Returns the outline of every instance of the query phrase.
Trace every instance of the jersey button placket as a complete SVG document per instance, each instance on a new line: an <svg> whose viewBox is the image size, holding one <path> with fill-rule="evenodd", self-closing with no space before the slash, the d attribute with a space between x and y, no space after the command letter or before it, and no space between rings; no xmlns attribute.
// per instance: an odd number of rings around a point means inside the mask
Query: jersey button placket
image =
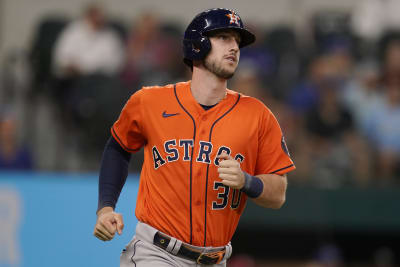
<svg viewBox="0 0 400 267"><path fill-rule="evenodd" d="M206 133L207 133L206 127L208 126L207 119L208 121L208 116L204 114L200 116L200 120L198 121L200 121L199 130L200 138L204 138Z"/></svg>

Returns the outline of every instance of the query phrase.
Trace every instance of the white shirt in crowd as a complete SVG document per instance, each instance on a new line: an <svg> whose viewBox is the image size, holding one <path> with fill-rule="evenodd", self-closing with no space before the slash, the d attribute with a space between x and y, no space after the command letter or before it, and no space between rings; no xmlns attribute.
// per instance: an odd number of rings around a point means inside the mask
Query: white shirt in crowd
<svg viewBox="0 0 400 267"><path fill-rule="evenodd" d="M120 39L116 32L106 27L100 30L94 31L85 20L72 22L62 33L56 43L53 56L54 59L53 64L54 70L57 76L62 77L66 75L66 70L70 65L77 67L80 73L84 75L86 74L101 73L111 75L115 73L121 68L123 60L123 47Z"/></svg>
<svg viewBox="0 0 400 267"><path fill-rule="evenodd" d="M399 17L400 1L398 0L366 0L362 1L358 1L354 9L352 20L352 26L354 31L360 36L366 39L375 40L380 37L385 31L391 29L396 30L400 30L400 15Z"/></svg>

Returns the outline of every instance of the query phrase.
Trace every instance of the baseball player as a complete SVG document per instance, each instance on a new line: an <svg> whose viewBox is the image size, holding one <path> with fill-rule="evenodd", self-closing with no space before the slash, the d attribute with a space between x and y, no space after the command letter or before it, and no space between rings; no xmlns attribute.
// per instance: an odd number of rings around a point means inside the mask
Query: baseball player
<svg viewBox="0 0 400 267"><path fill-rule="evenodd" d="M277 209L284 203L287 184L286 173L295 169L289 154L278 122L269 109L258 100L227 89L227 80L233 76L238 65L241 48L255 42L255 36L245 28L239 15L231 10L220 8L204 11L196 16L186 29L183 41L184 62L192 69L192 80L164 86L144 87L131 96L111 130L112 135L106 144L101 165L99 181L99 203L94 235L104 241L111 240L117 231L120 235L124 226L122 215L113 211L127 176L130 155L144 146L144 162L142 167L135 214L138 220L134 237L121 254L120 266L226 266L226 262L232 253L231 240L248 198L263 207Z"/></svg>

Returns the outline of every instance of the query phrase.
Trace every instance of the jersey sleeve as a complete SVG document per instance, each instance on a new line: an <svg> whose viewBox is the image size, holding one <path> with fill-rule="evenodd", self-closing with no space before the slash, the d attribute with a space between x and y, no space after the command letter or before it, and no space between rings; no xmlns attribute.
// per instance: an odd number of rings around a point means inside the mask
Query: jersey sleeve
<svg viewBox="0 0 400 267"><path fill-rule="evenodd" d="M278 122L273 113L266 108L260 121L259 134L259 141L258 154L256 166L255 174L277 174L282 175L295 169L293 161L291 160L289 152L287 148L285 140Z"/></svg>
<svg viewBox="0 0 400 267"><path fill-rule="evenodd" d="M123 108L120 114L118 120L114 124L111 129L111 133L114 138L126 151L131 152L135 152L139 150L145 144L146 140L143 129L144 127L143 123L142 104L143 91L139 90L134 94L132 95Z"/></svg>

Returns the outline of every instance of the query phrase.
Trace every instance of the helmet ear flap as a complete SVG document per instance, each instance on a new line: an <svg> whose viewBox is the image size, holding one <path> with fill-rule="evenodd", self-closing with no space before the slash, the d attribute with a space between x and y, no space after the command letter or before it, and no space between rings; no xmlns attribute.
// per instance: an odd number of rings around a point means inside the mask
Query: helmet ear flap
<svg viewBox="0 0 400 267"><path fill-rule="evenodd" d="M210 40L206 37L202 37L199 39L193 40L192 43L193 60L200 60L205 58L205 57L211 49L211 45Z"/></svg>
<svg viewBox="0 0 400 267"><path fill-rule="evenodd" d="M202 37L195 39L190 39L192 40L185 39L183 40L183 44L185 59L185 63L189 65L188 63L194 60L200 60L204 59L211 49L211 44L210 40L206 37Z"/></svg>

